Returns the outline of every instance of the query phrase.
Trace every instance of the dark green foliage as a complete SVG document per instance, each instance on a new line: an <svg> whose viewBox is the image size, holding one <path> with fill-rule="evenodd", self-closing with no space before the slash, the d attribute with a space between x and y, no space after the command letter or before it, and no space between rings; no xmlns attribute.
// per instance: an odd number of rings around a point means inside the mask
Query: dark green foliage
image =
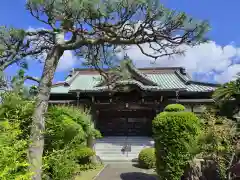
<svg viewBox="0 0 240 180"><path fill-rule="evenodd" d="M200 155L204 158L211 159L216 162L218 169L219 176L223 179L225 179L227 170L228 167L232 167L230 163L232 154L238 152L239 148L235 139L238 136L237 131L236 125L233 121L226 118L225 117L217 116L215 114L207 112L205 112L199 117L203 120L204 124L203 129L203 133L201 137L199 142L201 153Z"/></svg>
<svg viewBox="0 0 240 180"><path fill-rule="evenodd" d="M233 101L226 101L216 104L214 104L214 107L213 107L216 113L216 115L220 116L224 116L230 119L233 119L235 114L237 114L239 112L240 108L240 100L239 102L235 100L231 100Z"/></svg>
<svg viewBox="0 0 240 180"><path fill-rule="evenodd" d="M81 171L88 170L88 169L92 169L96 168L95 164L93 164L91 163L91 159L95 154L95 152L91 149L87 147L79 147L75 149L73 153L74 158L78 165L78 169Z"/></svg>
<svg viewBox="0 0 240 180"><path fill-rule="evenodd" d="M45 151L50 151L54 149L62 149L67 146L73 146L86 143L86 138L89 136L99 137L100 135L99 131L98 131L92 127L91 120L91 116L84 112L80 109L72 107L64 106L53 106L49 108L47 118L46 124L45 147Z"/></svg>
<svg viewBox="0 0 240 180"><path fill-rule="evenodd" d="M161 180L169 179L174 180L179 180L183 174L185 168L188 163L188 161L192 159L198 152L198 138L201 132L201 125L199 119L193 113L189 112L163 112L158 114L153 121L153 129L155 144L157 161L156 162L156 169L159 176Z"/></svg>
<svg viewBox="0 0 240 180"><path fill-rule="evenodd" d="M68 115L70 114L64 110L68 110L71 108L65 107L60 107L54 106L56 107L51 107L48 112L46 124L45 145L45 151L51 151L54 149L62 149L69 145L76 137L79 142L79 144L84 143L86 135L84 131L82 126L76 122L74 120L71 116L77 116L75 117L80 118L75 114Z"/></svg>
<svg viewBox="0 0 240 180"><path fill-rule="evenodd" d="M227 118L232 118L232 116L240 110L240 76L238 75L236 80L228 82L217 88L213 94L213 97L216 102L216 106L218 106L220 116L221 115L223 115L229 117Z"/></svg>
<svg viewBox="0 0 240 180"><path fill-rule="evenodd" d="M148 169L154 168L156 164L155 149L156 148L146 148L142 150L141 150L140 154L139 152L138 160L140 167Z"/></svg>
<svg viewBox="0 0 240 180"><path fill-rule="evenodd" d="M240 100L240 78L239 76L236 80L228 82L222 85L221 87L217 88L213 95L213 98L217 101L223 102L231 99L234 98L238 101Z"/></svg>
<svg viewBox="0 0 240 180"><path fill-rule="evenodd" d="M183 105L179 104L171 104L167 105L164 109L164 111L169 112L175 112L184 111L185 109L185 107Z"/></svg>
<svg viewBox="0 0 240 180"><path fill-rule="evenodd" d="M77 149L76 148L74 155L77 160L78 158L78 160L80 164L88 163L90 158L91 157L95 155L95 153L91 148L85 147L81 147Z"/></svg>
<svg viewBox="0 0 240 180"><path fill-rule="evenodd" d="M50 157L50 160L57 158L59 158L60 155L64 157L59 159L59 168L55 167L54 161L46 161L50 163L52 162L54 167L54 173L51 168L46 169L46 173L54 175L55 179L63 180L67 179L66 177L61 175L62 174L61 170L65 165L66 176L70 177L72 174L74 169L78 169L80 171L94 168L95 166L91 164L90 157L96 154L94 151L86 147L86 140L88 136L100 137L100 132L93 128L91 121L91 117L88 113L81 110L81 109L68 106L53 106L49 107L46 124L45 147L45 153L51 152L57 150L55 154L46 155ZM57 154L58 151L63 153L61 154ZM71 168L72 165L75 168Z"/></svg>

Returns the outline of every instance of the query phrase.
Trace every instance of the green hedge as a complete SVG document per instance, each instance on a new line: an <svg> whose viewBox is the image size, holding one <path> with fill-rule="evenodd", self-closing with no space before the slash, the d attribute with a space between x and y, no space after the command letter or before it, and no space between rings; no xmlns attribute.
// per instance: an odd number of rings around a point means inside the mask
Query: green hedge
<svg viewBox="0 0 240 180"><path fill-rule="evenodd" d="M183 105L179 104L169 104L171 105L167 105L164 110L164 111L169 112L175 112L184 111L185 109L185 107Z"/></svg>
<svg viewBox="0 0 240 180"><path fill-rule="evenodd" d="M140 167L149 169L154 168L156 164L155 149L156 148L146 148L142 150L141 150L140 154L139 152L138 160Z"/></svg>
<svg viewBox="0 0 240 180"><path fill-rule="evenodd" d="M196 115L190 112L163 112L157 115L153 121L153 130L155 143L156 153L156 169L160 179L164 179L179 180L183 174L185 168L188 163L188 161L192 159L198 150L197 142L199 136L201 132L201 126L200 122L196 116Z"/></svg>

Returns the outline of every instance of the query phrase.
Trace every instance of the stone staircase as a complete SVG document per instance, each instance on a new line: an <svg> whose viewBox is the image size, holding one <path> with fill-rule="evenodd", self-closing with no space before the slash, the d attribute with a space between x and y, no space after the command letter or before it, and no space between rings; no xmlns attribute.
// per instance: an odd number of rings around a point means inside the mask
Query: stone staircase
<svg viewBox="0 0 240 180"><path fill-rule="evenodd" d="M137 160L139 152L144 148L153 146L153 142L152 138L148 137L134 137L114 136L108 136L110 137L105 137L101 139L96 140L95 146L94 146L96 153L101 159L104 163L108 163L112 162L116 163L117 162L133 162ZM131 145L131 152L126 152L124 153L121 151L124 145L127 145L125 144Z"/></svg>

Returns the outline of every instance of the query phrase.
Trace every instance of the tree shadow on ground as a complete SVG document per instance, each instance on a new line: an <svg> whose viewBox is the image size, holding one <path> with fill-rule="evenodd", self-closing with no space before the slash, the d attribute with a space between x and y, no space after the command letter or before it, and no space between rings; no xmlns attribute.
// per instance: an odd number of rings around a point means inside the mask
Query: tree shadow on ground
<svg viewBox="0 0 240 180"><path fill-rule="evenodd" d="M157 175L148 174L140 172L131 172L127 173L122 173L120 176L122 180L158 180Z"/></svg>
<svg viewBox="0 0 240 180"><path fill-rule="evenodd" d="M137 163L136 164L132 164L132 166L140 169L149 170L150 171L152 169L146 168L141 167L141 165Z"/></svg>

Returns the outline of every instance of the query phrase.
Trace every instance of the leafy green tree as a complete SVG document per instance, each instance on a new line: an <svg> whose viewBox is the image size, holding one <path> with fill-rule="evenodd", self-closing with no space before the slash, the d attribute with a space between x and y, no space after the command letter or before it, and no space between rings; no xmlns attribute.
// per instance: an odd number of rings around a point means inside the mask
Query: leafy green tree
<svg viewBox="0 0 240 180"><path fill-rule="evenodd" d="M32 98L36 95L38 90L37 89L35 86L26 87L24 84L27 79L32 80L38 82L38 79L27 75L25 75L25 71L24 69L20 69L14 77L12 78L11 83L11 89L20 95L25 98L31 99Z"/></svg>
<svg viewBox="0 0 240 180"><path fill-rule="evenodd" d="M119 47L126 48L131 45L135 45L140 49L143 54L156 59L163 56L170 56L174 54L183 54L184 50L177 47L183 44L193 46L205 41L204 36L208 26L206 22L197 22L190 18L184 13L178 13L164 8L159 2L159 0L137 0L133 1L127 0L117 0L113 1L109 0L50 0L46 1L40 0L27 0L26 5L26 9L35 19L48 27L47 29L37 29L33 31L28 31L11 29L2 31L8 35L0 35L1 49L4 50L0 59L3 68L7 65L19 62L28 57L45 57L44 66L38 89L40 89L36 99L36 107L33 114L33 118L31 134L31 144L29 150L29 161L31 165L31 169L34 173L32 179L37 180L41 179L42 156L44 144L44 138L42 133L45 129L45 122L44 115L47 110L52 80L60 58L66 50L72 50L80 57L86 59L88 63L99 69L99 63L106 60L105 56L107 51L111 51L115 52ZM142 47L147 44L155 53L150 54Z"/></svg>
<svg viewBox="0 0 240 180"><path fill-rule="evenodd" d="M220 110L220 115L221 113L222 110L224 115L225 110L231 113L226 114L229 118L229 114L232 116L240 110L240 77L238 73L236 80L228 82L222 85L221 87L217 88L213 94L213 99L217 102L217 106L218 106Z"/></svg>
<svg viewBox="0 0 240 180"><path fill-rule="evenodd" d="M233 98L237 100L238 101L240 101L240 77L238 78L234 81L229 81L231 82L226 83L220 87L214 92L213 96L215 100L220 101L225 101L233 99Z"/></svg>

